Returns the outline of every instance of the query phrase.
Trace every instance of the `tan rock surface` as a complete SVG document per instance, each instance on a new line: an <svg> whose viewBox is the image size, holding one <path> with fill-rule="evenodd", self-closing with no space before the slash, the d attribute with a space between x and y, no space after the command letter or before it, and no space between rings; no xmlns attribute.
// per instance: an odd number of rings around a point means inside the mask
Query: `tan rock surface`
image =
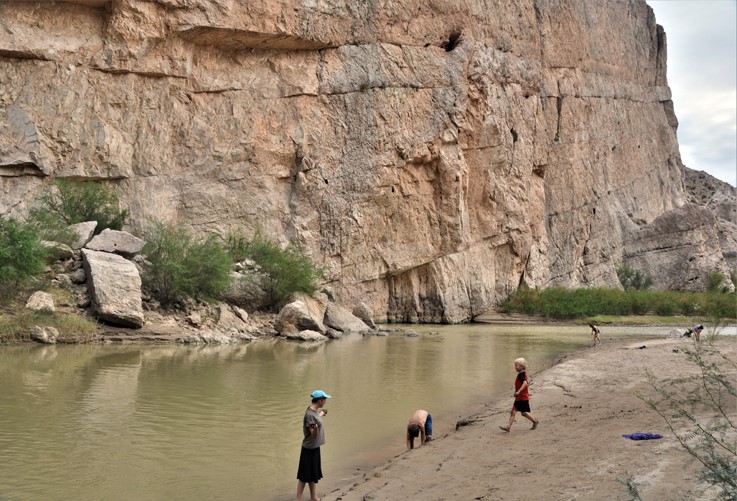
<svg viewBox="0 0 737 501"><path fill-rule="evenodd" d="M595 3L566 0L506 0L498 3L401 0L370 2L284 0L262 3L209 0L124 0L108 3L90 0L70 3L4 2L0 4L0 212L22 213L51 176L101 179L121 189L135 230L149 217L182 222L204 231L253 230L258 227L283 242L295 238L326 271L341 304L367 303L377 319L457 322L484 312L522 282L533 286L617 285L616 272L633 218L648 223L685 202L672 103L665 76L665 35L644 0L616 0ZM460 29L461 42L450 52L440 46Z"/></svg>

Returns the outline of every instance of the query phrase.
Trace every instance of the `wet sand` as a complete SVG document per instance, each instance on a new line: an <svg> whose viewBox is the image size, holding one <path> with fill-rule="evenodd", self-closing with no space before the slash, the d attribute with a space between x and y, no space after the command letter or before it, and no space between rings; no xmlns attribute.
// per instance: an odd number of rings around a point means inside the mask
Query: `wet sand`
<svg viewBox="0 0 737 501"><path fill-rule="evenodd" d="M534 367L530 367L532 413L541 420L538 430L530 431L530 422L518 414L510 434L498 428L506 424L513 399L511 374L509 395L500 395L466 420L468 424L417 449L400 454L348 485L338 486L331 484L329 471L319 485L318 492L324 501L423 499L428 500L519 500L632 499L622 482L629 474L643 499L714 499L716 493L698 480L698 467L683 450L669 431L663 419L633 393L651 391L644 369L649 368L658 381L665 382L697 372L697 367L687 362L682 350L694 341L686 339L662 339L606 342L598 347L586 349L567 356L554 366L536 374ZM661 433L665 437L659 440L633 441L621 437L632 432ZM719 348L733 359L737 358L737 344L733 337L718 341Z"/></svg>

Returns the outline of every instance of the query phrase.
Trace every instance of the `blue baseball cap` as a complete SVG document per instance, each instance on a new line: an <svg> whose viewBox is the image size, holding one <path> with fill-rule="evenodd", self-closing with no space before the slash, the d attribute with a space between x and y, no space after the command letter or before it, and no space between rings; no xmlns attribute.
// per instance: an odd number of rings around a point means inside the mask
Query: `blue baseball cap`
<svg viewBox="0 0 737 501"><path fill-rule="evenodd" d="M320 398L330 398L332 397L324 392L325 391L320 390L316 390L312 392L311 397L311 398L315 399Z"/></svg>

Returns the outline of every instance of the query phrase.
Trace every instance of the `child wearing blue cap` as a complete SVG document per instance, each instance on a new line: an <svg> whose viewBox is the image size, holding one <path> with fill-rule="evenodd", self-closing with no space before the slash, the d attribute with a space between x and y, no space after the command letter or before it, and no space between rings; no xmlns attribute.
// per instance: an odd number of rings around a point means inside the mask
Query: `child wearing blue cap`
<svg viewBox="0 0 737 501"><path fill-rule="evenodd" d="M319 499L316 495L316 485L322 477L320 447L325 442L325 438L322 418L327 414L327 410L322 409L330 395L321 390L314 390L311 395L311 405L306 409L303 421L303 439L297 476L298 480L297 495L297 501L301 501L305 484L309 484L310 501L318 501Z"/></svg>

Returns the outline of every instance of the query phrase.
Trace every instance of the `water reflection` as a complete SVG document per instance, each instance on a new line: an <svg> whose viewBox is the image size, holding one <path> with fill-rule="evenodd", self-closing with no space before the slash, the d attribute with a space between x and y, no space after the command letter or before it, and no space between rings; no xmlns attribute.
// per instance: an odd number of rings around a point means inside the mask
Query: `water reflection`
<svg viewBox="0 0 737 501"><path fill-rule="evenodd" d="M360 468L367 468L403 451L405 422L415 408L428 408L434 416L436 437L450 431L467 409L507 390L514 375L511 361L525 355L533 373L560 354L590 343L587 327L466 325L414 327L422 337L348 337L333 343L292 343L268 339L246 345L193 347L175 346L24 346L0 348L0 499L27 500L43 499L108 500L149 499L290 499L293 494L301 433L301 418L312 390L320 387L332 394L326 426L327 443L323 453L326 487L334 486ZM640 330L631 334L654 334Z"/></svg>

